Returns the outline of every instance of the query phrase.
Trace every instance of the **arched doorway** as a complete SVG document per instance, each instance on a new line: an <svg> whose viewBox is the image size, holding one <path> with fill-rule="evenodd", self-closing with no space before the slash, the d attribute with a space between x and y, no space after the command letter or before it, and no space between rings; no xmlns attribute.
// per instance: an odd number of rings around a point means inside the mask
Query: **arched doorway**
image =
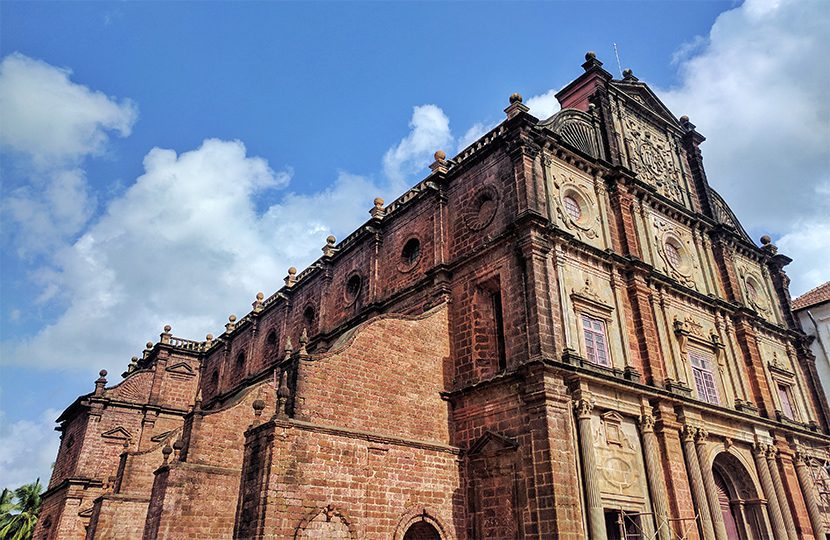
<svg viewBox="0 0 830 540"><path fill-rule="evenodd" d="M728 540L751 540L772 538L769 534L763 512L763 504L755 483L744 465L739 458L728 452L723 452L717 455L713 463L712 469Z"/></svg>
<svg viewBox="0 0 830 540"><path fill-rule="evenodd" d="M402 540L440 540L440 536L437 530L430 524L424 521L420 521L413 524L406 532Z"/></svg>

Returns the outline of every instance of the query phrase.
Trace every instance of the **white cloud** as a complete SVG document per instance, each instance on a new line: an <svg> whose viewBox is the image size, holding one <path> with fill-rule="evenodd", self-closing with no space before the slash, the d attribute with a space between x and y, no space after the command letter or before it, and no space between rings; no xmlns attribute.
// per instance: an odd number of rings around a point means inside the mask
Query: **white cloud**
<svg viewBox="0 0 830 540"><path fill-rule="evenodd" d="M123 137L129 135L138 113L135 105L129 100L117 101L70 80L71 71L59 68L14 52L0 62L0 145L4 153L4 184L7 191L0 206L6 226L13 233L6 239L15 245L20 255L25 257L49 252L80 232L95 210L97 200L90 192L82 166L85 158L105 151L111 133ZM16 182L9 162L12 158L26 182Z"/></svg>
<svg viewBox="0 0 830 540"><path fill-rule="evenodd" d="M13 489L39 478L45 489L51 476L51 468L57 454L59 438L54 429L54 420L59 416L59 411L52 409L44 410L37 421L21 420L11 423L6 420L6 413L0 409L0 484L0 489L5 488Z"/></svg>
<svg viewBox="0 0 830 540"><path fill-rule="evenodd" d="M383 166L384 172L394 185L404 188L404 184L408 177L414 173L422 170L425 164L431 163L434 152L440 149L446 150L452 146L453 138L450 130L448 117L444 114L443 110L435 105L429 104L414 107L410 125L411 131L398 145L388 150L383 159Z"/></svg>
<svg viewBox="0 0 830 540"><path fill-rule="evenodd" d="M545 120L560 110L560 105L555 96L558 90L552 89L542 94L533 96L527 99L525 103L530 109L529 113L541 120Z"/></svg>
<svg viewBox="0 0 830 540"><path fill-rule="evenodd" d="M111 131L122 137L128 136L137 116L137 109L130 100L117 101L70 80L71 71L53 66L18 53L11 53L0 62L0 115L4 120L0 126L0 144L31 157L37 166L52 166L57 162L67 161L74 163L79 157L101 153L105 148Z"/></svg>
<svg viewBox="0 0 830 540"><path fill-rule="evenodd" d="M825 252L810 251L819 244L795 243L794 239L816 239L816 231L826 231L830 223L830 132L830 70L820 67L830 51L830 12L822 2L748 0L739 7L721 14L713 25L704 46L679 64L680 86L659 93L676 114L688 114L708 140L702 147L709 181L724 197L747 228L753 231L767 231L780 236L779 246L783 252L791 248L795 261L788 269L793 279L792 290L795 295L820 283L814 279L827 279L828 260Z"/></svg>

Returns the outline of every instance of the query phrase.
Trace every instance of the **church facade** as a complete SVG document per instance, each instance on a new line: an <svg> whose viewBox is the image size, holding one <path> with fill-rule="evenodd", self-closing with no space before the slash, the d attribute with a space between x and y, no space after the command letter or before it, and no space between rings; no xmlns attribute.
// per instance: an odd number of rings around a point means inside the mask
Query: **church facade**
<svg viewBox="0 0 830 540"><path fill-rule="evenodd" d="M301 272L291 267L282 287L270 296L258 294L248 315L230 317L222 334L197 341L174 337L169 326L128 367L119 383L109 385L106 372L60 416L61 444L34 538L41 539L206 538L365 539L722 539L827 540L830 528L827 474L830 410L804 336L792 314L785 266L791 261L765 237L757 247L720 196L708 184L699 147L704 140L686 116L677 118L629 70L618 81L588 52L581 75L557 94L562 110L544 121L533 117L517 93L510 97L505 120L452 159L439 150L426 178L389 205L376 198L367 222L340 242L329 236L317 261Z"/></svg>

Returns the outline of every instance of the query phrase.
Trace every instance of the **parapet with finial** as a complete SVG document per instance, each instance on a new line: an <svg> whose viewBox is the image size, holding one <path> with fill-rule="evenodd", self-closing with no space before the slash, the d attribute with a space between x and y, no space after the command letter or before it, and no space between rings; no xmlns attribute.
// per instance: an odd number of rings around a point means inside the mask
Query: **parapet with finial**
<svg viewBox="0 0 830 540"><path fill-rule="evenodd" d="M145 349L143 350L142 355L144 359L148 358L153 349L154 345L152 341L148 341L145 345Z"/></svg>
<svg viewBox="0 0 830 540"><path fill-rule="evenodd" d="M284 278L285 286L291 288L296 282L297 268L292 266L288 270L288 275Z"/></svg>
<svg viewBox="0 0 830 540"><path fill-rule="evenodd" d="M290 336L287 336L284 351L284 360L290 360L293 354L293 346L292 341Z"/></svg>
<svg viewBox="0 0 830 540"><path fill-rule="evenodd" d="M324 257L331 257L338 251L335 247L336 243L336 239L334 235L329 235L326 239L326 244L322 249Z"/></svg>
<svg viewBox="0 0 830 540"><path fill-rule="evenodd" d="M604 64L599 60L597 58L595 52L589 50L585 55L585 62L581 65L586 72L594 68L601 68Z"/></svg>
<svg viewBox="0 0 830 540"><path fill-rule="evenodd" d="M94 395L99 396L103 394L107 381L106 377L107 375L107 370L103 369L99 373L99 378L95 382L95 388Z"/></svg>
<svg viewBox="0 0 830 540"><path fill-rule="evenodd" d="M434 173L443 173L445 174L448 170L448 163L446 157L446 153L442 150L438 149L434 154L434 162L430 166L431 171Z"/></svg>
<svg viewBox="0 0 830 540"><path fill-rule="evenodd" d="M529 107L524 104L521 94L517 93L513 93L509 98L509 106L503 111L506 113L508 120L513 118L521 114L529 112Z"/></svg>
<svg viewBox="0 0 830 540"><path fill-rule="evenodd" d="M257 292L255 301L252 303L252 307L254 312L258 312L262 310L263 308L264 293L260 292Z"/></svg>
<svg viewBox="0 0 830 540"><path fill-rule="evenodd" d="M623 78L625 81L632 82L636 82L640 80L635 76L634 75L632 69L628 68L624 70L623 71Z"/></svg>
<svg viewBox="0 0 830 540"><path fill-rule="evenodd" d="M227 333L231 332L235 329L236 325L237 318L234 314L230 314L228 318L229 322L225 324L225 328Z"/></svg>
<svg viewBox="0 0 830 540"><path fill-rule="evenodd" d="M771 242L771 239L769 235L763 235L760 239L761 245L762 243L761 249L766 251L773 255L777 254L778 250L777 246Z"/></svg>
<svg viewBox="0 0 830 540"><path fill-rule="evenodd" d="M301 356L307 356L307 345L309 340L308 337L308 333L306 328L303 328L300 336L299 341L300 346L298 351Z"/></svg>
<svg viewBox="0 0 830 540"><path fill-rule="evenodd" d="M172 335L171 333L172 327L168 324L163 327L163 331L160 335L160 342L166 344L170 344L170 339Z"/></svg>
<svg viewBox="0 0 830 540"><path fill-rule="evenodd" d="M384 210L384 199L380 197L376 197L373 201L373 208L369 212L372 218L377 219L382 219L385 213Z"/></svg>

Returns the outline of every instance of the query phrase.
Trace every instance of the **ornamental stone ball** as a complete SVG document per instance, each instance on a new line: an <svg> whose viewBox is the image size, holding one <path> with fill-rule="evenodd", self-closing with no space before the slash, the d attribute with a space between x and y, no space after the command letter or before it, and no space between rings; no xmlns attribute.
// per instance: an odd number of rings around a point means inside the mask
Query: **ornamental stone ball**
<svg viewBox="0 0 830 540"><path fill-rule="evenodd" d="M771 237L768 235L763 235L760 239L762 245L766 245L765 246L771 243Z"/></svg>
<svg viewBox="0 0 830 540"><path fill-rule="evenodd" d="M163 455L165 460L172 454L173 450L169 445L167 445L163 447L162 452Z"/></svg>
<svg viewBox="0 0 830 540"><path fill-rule="evenodd" d="M590 61L596 59L596 55L595 52L591 51L587 51L585 55L585 59L586 61Z"/></svg>
<svg viewBox="0 0 830 540"><path fill-rule="evenodd" d="M333 235L328 235L326 239L327 244L331 246L335 245L336 241L336 237Z"/></svg>
<svg viewBox="0 0 830 540"><path fill-rule="evenodd" d="M165 333L169 333L172 329L171 325L168 324L164 326L164 331Z"/></svg>
<svg viewBox="0 0 830 540"><path fill-rule="evenodd" d="M228 318L228 319L230 323L234 323L236 320L237 319L235 315L233 314L231 314Z"/></svg>
<svg viewBox="0 0 830 540"><path fill-rule="evenodd" d="M296 275L297 271L296 267L293 267L293 266L288 269L288 274L294 276L292 275Z"/></svg>
<svg viewBox="0 0 830 540"><path fill-rule="evenodd" d="M183 442L181 439L177 439L173 444L173 449L178 451L182 449L184 445L183 446Z"/></svg>
<svg viewBox="0 0 830 540"><path fill-rule="evenodd" d="M259 292L256 294L256 298L258 301L262 301L264 298L264 294L263 292Z"/></svg>
<svg viewBox="0 0 830 540"><path fill-rule="evenodd" d="M509 98L509 102L512 104L518 102L518 103L522 103L523 99L522 95L520 93L516 92L512 94L511 94Z"/></svg>
<svg viewBox="0 0 830 540"><path fill-rule="evenodd" d="M102 378L106 377L108 373L107 370L103 369L99 371L99 376Z"/></svg>
<svg viewBox="0 0 830 540"><path fill-rule="evenodd" d="M442 150L437 150L434 154L434 159L437 161L444 161L446 158L446 153Z"/></svg>
<svg viewBox="0 0 830 540"><path fill-rule="evenodd" d="M381 208L384 204L384 199L380 197L376 197L373 202L374 206L377 208Z"/></svg>
<svg viewBox="0 0 830 540"><path fill-rule="evenodd" d="M623 77L625 78L629 78L633 75L633 71L630 69L627 69L623 70Z"/></svg>
<svg viewBox="0 0 830 540"><path fill-rule="evenodd" d="M686 115L682 115L679 120L683 123L689 122L689 117Z"/></svg>
<svg viewBox="0 0 830 540"><path fill-rule="evenodd" d="M152 349L153 347L153 343L152 341L148 341L145 346L148 349Z"/></svg>

